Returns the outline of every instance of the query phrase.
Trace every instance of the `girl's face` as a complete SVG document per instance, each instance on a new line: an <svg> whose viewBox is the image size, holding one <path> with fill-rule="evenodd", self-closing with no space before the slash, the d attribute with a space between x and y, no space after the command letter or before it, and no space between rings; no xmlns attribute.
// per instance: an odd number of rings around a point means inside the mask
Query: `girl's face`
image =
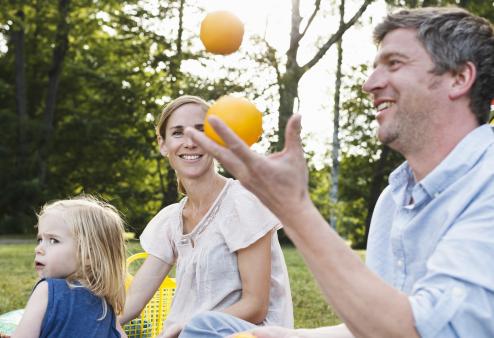
<svg viewBox="0 0 494 338"><path fill-rule="evenodd" d="M75 272L77 268L76 247L76 243L71 228L63 219L61 211L48 211L39 218L38 231L37 240L38 244L35 249L35 268L40 278L64 278Z"/></svg>
<svg viewBox="0 0 494 338"><path fill-rule="evenodd" d="M189 103L181 106L172 113L167 121L165 135L165 139L159 138L160 151L162 155L168 157L171 166L176 172L181 179L188 178L197 178L203 175L209 170L214 172L213 161L212 157L209 155L192 140L184 134L185 127L193 127L203 132L205 113L201 106L195 103Z"/></svg>

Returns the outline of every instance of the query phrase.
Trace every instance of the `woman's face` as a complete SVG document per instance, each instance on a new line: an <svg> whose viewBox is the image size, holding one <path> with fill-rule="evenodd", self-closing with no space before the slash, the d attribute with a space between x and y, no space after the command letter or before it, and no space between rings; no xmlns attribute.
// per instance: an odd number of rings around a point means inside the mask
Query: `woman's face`
<svg viewBox="0 0 494 338"><path fill-rule="evenodd" d="M184 134L185 127L192 127L203 132L204 126L204 118L206 113L200 105L195 103L188 103L179 107L171 114L166 123L165 134L165 138L158 137L161 154L169 159L170 165L176 172L178 177L182 179L193 178L199 177L209 170L214 170L212 157L209 155L192 140Z"/></svg>

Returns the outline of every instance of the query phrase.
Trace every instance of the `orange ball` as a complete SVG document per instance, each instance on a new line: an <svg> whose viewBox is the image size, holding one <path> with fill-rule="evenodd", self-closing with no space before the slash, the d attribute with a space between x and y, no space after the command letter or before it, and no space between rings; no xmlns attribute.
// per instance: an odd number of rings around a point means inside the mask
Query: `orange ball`
<svg viewBox="0 0 494 338"><path fill-rule="evenodd" d="M242 42L244 31L244 25L237 16L227 11L216 11L208 14L203 20L201 24L200 34L200 38L206 49L208 51L212 53L225 55L230 54L238 50Z"/></svg>
<svg viewBox="0 0 494 338"><path fill-rule="evenodd" d="M204 126L204 130L205 134L223 147L225 144L221 138L214 130L207 120L209 116L215 116L219 118L243 140L246 144L250 146L258 141L262 133L262 113L250 102L247 99L233 96L223 96L214 103L209 109L205 117Z"/></svg>

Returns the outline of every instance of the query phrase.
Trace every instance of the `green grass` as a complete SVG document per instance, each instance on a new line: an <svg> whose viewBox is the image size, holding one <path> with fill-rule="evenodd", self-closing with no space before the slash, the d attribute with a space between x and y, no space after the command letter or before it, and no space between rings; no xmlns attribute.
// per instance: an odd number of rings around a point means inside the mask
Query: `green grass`
<svg viewBox="0 0 494 338"><path fill-rule="evenodd" d="M340 321L331 308L325 301L312 275L308 270L301 257L294 247L288 247L283 248L290 278L294 309L295 327L314 327L339 324ZM0 314L5 312L24 307L27 301L32 288L37 279L33 264L35 242L33 238L32 244L22 243L0 244ZM138 241L131 241L128 246L129 255L141 251Z"/></svg>

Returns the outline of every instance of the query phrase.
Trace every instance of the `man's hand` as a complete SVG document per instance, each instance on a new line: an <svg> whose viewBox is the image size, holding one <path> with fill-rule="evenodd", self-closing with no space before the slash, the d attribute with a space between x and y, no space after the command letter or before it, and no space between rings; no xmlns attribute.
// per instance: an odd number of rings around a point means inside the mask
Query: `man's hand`
<svg viewBox="0 0 494 338"><path fill-rule="evenodd" d="M213 116L208 119L211 125L217 133L225 142L228 147L222 147L210 139L204 134L192 128L186 128L185 132L195 142L214 157L249 190L255 194L284 224L283 218L289 218L292 214L304 209L311 204L308 191L308 171L300 139L301 121L301 115L294 115L288 121L286 131L286 144L282 151L266 156L260 155L254 152L219 119Z"/></svg>

